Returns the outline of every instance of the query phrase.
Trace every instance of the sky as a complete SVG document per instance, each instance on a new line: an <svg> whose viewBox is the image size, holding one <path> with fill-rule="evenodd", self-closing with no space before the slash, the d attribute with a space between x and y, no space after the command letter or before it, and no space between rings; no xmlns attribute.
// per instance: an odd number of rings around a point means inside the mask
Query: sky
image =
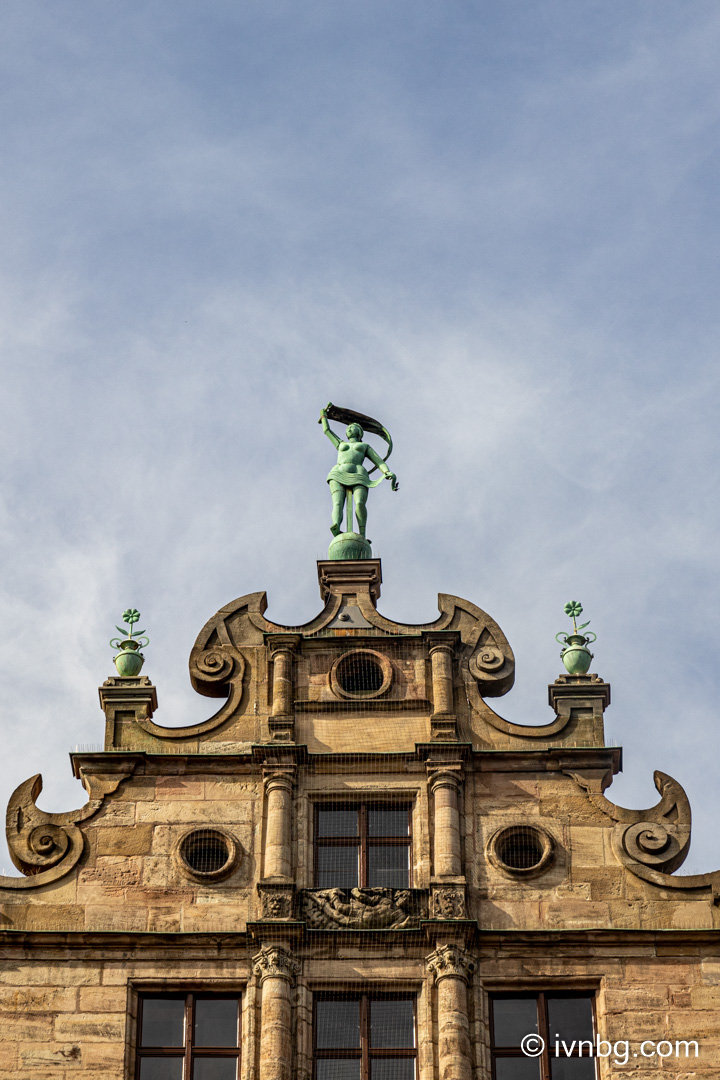
<svg viewBox="0 0 720 1080"><path fill-rule="evenodd" d="M144 672L157 684L161 725L196 724L216 708L190 688L186 662L197 633L220 606L245 593L267 590L270 620L294 625L320 610L315 564L330 540L327 474L334 456L316 421L328 401L375 416L391 430L399 492L384 484L370 493L368 533L383 564L382 614L399 621L430 622L441 591L471 599L499 622L516 654L517 684L494 708L516 723L549 723L546 686L562 671L555 634L569 626L563 605L579 599L597 637L593 669L613 685L606 737L624 748L624 770L607 794L625 807L654 805L653 770L667 771L686 788L694 813L693 844L683 873L720 869L720 576L718 492L720 169L720 9L704 0L540 0L382 0L243 0L24 3L6 7L0 44L0 357L0 609L5 630L0 656L1 804L29 774L43 773L41 808L65 812L86 801L66 755L104 739L96 687L113 672L110 639L125 607L138 607L150 639Z"/></svg>

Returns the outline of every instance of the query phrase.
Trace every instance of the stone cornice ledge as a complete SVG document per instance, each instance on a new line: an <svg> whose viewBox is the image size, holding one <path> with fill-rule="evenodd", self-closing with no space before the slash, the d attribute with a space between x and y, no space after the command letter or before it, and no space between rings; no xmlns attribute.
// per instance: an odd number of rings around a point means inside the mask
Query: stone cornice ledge
<svg viewBox="0 0 720 1080"><path fill-rule="evenodd" d="M540 930L481 929L466 921L458 934L448 932L448 925L424 924L418 929L370 931L351 930L342 935L343 947L366 942L371 934L376 943L385 942L391 947L396 943L417 943L420 947L431 939L460 940L461 934L469 947L479 949L499 947L526 950L540 947L597 948L614 948L634 945L648 949L658 949L669 956L678 945L704 949L711 945L720 953L720 929L638 929L604 928ZM178 956L190 959L197 955L226 957L230 951L250 962L250 951L255 947L251 934L242 931L232 932L62 931L18 930L0 929L0 958L16 958L18 949L103 950L113 954L130 950L146 951L158 948L162 955L175 955L167 950L178 950ZM301 950L319 940L338 941L337 931L307 930L294 940L294 948ZM277 927L273 925L272 934L268 935L268 924L255 924L258 933L263 930L265 938L291 940L276 933Z"/></svg>

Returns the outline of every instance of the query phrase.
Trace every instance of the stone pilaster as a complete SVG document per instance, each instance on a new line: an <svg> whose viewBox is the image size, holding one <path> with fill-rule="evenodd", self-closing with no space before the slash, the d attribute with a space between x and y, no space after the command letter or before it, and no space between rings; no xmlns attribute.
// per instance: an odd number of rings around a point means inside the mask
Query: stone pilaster
<svg viewBox="0 0 720 1080"><path fill-rule="evenodd" d="M266 946L253 957L253 971L261 986L262 992L260 1036L260 1080L291 1080L293 1068L292 1018L292 1004L291 997L293 984L301 966L300 962L287 950L281 946Z"/></svg>
<svg viewBox="0 0 720 1080"><path fill-rule="evenodd" d="M437 1006L439 1074L442 1080L472 1080L472 1068L471 1049L467 1003L467 984L475 967L474 961L464 949L456 945L441 945L426 958L426 965L437 986Z"/></svg>
<svg viewBox="0 0 720 1080"><path fill-rule="evenodd" d="M292 881L291 824L292 798L297 767L289 764L268 766L264 770L264 781L267 803L267 816L264 859L264 879L272 881Z"/></svg>

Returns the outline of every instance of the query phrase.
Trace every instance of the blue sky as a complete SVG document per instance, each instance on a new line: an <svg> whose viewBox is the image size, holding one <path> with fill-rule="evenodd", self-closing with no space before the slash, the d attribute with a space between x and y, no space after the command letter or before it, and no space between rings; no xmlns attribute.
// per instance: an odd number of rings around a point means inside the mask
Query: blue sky
<svg viewBox="0 0 720 1080"><path fill-rule="evenodd" d="M627 806L653 803L652 770L667 770L687 788L696 817L688 871L720 867L714 822L720 811L718 472L718 156L720 13L715 3L689 2L342 2L42 4L30 1L6 10L0 52L2 159L0 166L0 332L2 339L0 602L5 628L0 696L5 755L1 798L35 770L45 775L44 807L61 811L84 801L65 752L103 740L96 687L112 670L108 640L123 608L137 605L151 638L146 670L158 687L161 724L191 723L206 716L208 703L191 692L185 664L197 631L219 606L246 592L267 589L270 619L293 624L312 617L319 605L314 563L327 546L329 447L315 421L328 399L379 417L392 430L400 492L371 492L370 534L383 561L382 611L391 618L428 621L440 590L468 597L496 617L515 649L519 677L498 710L517 722L548 722L546 686L561 670L554 634L565 626L564 602L580 598L598 636L594 668L614 686L607 735L625 747L625 770L609 794Z"/></svg>

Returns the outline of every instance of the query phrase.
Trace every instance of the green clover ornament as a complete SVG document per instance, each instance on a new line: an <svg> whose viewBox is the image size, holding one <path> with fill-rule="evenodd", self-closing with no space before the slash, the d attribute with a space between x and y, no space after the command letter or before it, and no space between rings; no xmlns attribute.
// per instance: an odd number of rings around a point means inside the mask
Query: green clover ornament
<svg viewBox="0 0 720 1080"><path fill-rule="evenodd" d="M589 621L583 624L578 627L576 620L582 613L583 609L582 604L577 601L571 601L565 604L564 609L565 613L573 619L573 632L576 634L589 625Z"/></svg>
<svg viewBox="0 0 720 1080"><path fill-rule="evenodd" d="M139 611L134 608L128 608L123 612L122 619L128 626L122 627L116 625L116 628L123 637L124 641L136 641L142 637L145 645L149 642L143 636L146 632L134 629L141 616ZM115 644L116 638L111 643L112 647L123 647Z"/></svg>

